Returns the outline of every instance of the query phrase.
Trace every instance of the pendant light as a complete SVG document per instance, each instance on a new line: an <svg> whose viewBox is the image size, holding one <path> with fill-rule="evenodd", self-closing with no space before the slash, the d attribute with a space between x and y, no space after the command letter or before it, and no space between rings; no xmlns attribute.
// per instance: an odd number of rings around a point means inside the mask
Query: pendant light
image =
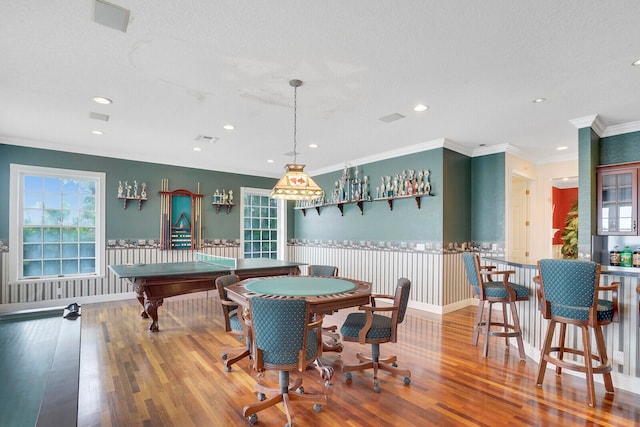
<svg viewBox="0 0 640 427"><path fill-rule="evenodd" d="M286 173L277 183L270 193L270 197L275 199L296 200L313 200L323 197L323 191L303 170L305 165L297 164L297 134L297 88L301 86L303 82L301 80L293 79L289 83L294 89L294 117L293 136L294 148L293 150L294 160L293 164L286 164Z"/></svg>

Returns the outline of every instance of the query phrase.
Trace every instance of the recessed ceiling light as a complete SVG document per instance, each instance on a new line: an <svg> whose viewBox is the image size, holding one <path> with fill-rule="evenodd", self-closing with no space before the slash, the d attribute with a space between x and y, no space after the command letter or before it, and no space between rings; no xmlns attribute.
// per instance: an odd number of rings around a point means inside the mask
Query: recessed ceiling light
<svg viewBox="0 0 640 427"><path fill-rule="evenodd" d="M414 111L418 112L422 112L428 110L429 107L427 105L421 104L419 104L414 107Z"/></svg>
<svg viewBox="0 0 640 427"><path fill-rule="evenodd" d="M317 148L318 146L317 144L313 143L312 143L308 145L310 148Z"/></svg>
<svg viewBox="0 0 640 427"><path fill-rule="evenodd" d="M537 98L532 101L534 103L541 103L546 101L546 98Z"/></svg>
<svg viewBox="0 0 640 427"><path fill-rule="evenodd" d="M226 130L233 130L236 128L233 125L229 124L225 125L222 127Z"/></svg>
<svg viewBox="0 0 640 427"><path fill-rule="evenodd" d="M637 60L631 64L634 66L640 66L640 59Z"/></svg>
<svg viewBox="0 0 640 427"><path fill-rule="evenodd" d="M110 98L100 97L98 96L93 98L94 102L105 105L111 104L113 102Z"/></svg>
<svg viewBox="0 0 640 427"><path fill-rule="evenodd" d="M96 130L92 130L91 133L95 135L103 135L104 133L102 131Z"/></svg>
<svg viewBox="0 0 640 427"><path fill-rule="evenodd" d="M561 146L556 148L558 149L556 150L560 151L568 149L568 147L566 146Z"/></svg>
<svg viewBox="0 0 640 427"><path fill-rule="evenodd" d="M274 163L274 160L270 159L269 160L268 158L267 163Z"/></svg>
<svg viewBox="0 0 640 427"><path fill-rule="evenodd" d="M200 152L198 151L202 151L202 148L197 146L194 146L193 149L193 151Z"/></svg>

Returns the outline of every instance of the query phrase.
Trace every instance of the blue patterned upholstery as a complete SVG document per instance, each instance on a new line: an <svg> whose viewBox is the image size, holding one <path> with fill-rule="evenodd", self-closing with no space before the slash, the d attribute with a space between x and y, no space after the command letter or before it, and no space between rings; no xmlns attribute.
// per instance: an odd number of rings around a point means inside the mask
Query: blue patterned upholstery
<svg viewBox="0 0 640 427"><path fill-rule="evenodd" d="M479 255L472 252L463 252L462 257L463 262L472 291L472 295L480 300L478 305L477 318L472 341L473 346L477 344L480 333L486 336L483 351L484 357L488 357L489 345L489 336L505 337L508 346L508 338L514 337L517 341L520 358L525 359L526 357L522 340L522 335L515 302L528 300L530 296L530 289L524 286L507 281L515 271L498 271L492 266L481 266ZM493 303L501 303L503 307L502 316L504 321L498 322L492 319L492 307ZM513 324L509 324L506 310L507 304L510 309ZM488 312L485 319L483 319L486 301L488 304ZM491 326L500 327L500 330L491 330ZM495 276L498 280L494 281Z"/></svg>
<svg viewBox="0 0 640 427"><path fill-rule="evenodd" d="M540 272L544 295L544 300L548 302L550 307L550 312L552 316L581 321L589 321L589 310L594 304L596 300L597 282L598 278L597 271L597 263L591 262L557 259L539 260ZM597 299L597 322L612 322L614 314L613 302L603 299Z"/></svg>
<svg viewBox="0 0 640 427"><path fill-rule="evenodd" d="M606 353L606 346L602 326L618 320L617 295L619 282L613 282L608 286L599 286L601 266L595 262L555 259L543 259L538 262L539 275L535 280L538 285L539 308L544 318L550 320L541 353L536 384L542 386L548 363L554 364L558 375L565 369L577 371L586 375L589 406L595 406L596 400L593 374L602 374L606 393L613 393L614 389L611 376L612 366ZM566 324L576 325L582 333L578 333L575 337L582 337L583 341L581 347L576 340L566 340ZM599 291L612 291L613 301L596 298ZM556 338L555 328L557 324L561 324L560 333ZM567 355L582 356L575 359L568 359ZM595 346L590 343L592 334L596 342Z"/></svg>
<svg viewBox="0 0 640 427"><path fill-rule="evenodd" d="M261 372L266 369L278 370L278 388L269 388L257 382L253 387L262 397L266 393L275 393L264 401L261 396L259 401L243 408L243 416L249 417L249 423L254 424L258 422L257 413L282 402L284 411L287 417L287 425L291 426L295 425L291 402L298 400L308 404L313 403L315 412L320 412L321 406L327 402L326 395L305 393L301 386L302 382L301 376L292 383L290 379L290 371L298 370L302 371L313 363L321 354L321 341L320 332L323 316L315 314L311 317L308 302L302 298L271 298L254 296L250 301L251 322L253 333L255 369ZM298 389L295 393L289 391Z"/></svg>
<svg viewBox="0 0 640 427"><path fill-rule="evenodd" d="M316 277L332 277L337 276L338 272L338 268L334 266L326 265L309 265L308 275Z"/></svg>
<svg viewBox="0 0 640 427"><path fill-rule="evenodd" d="M227 296L226 287L239 282L239 276L232 274L221 276L216 279L215 283L218 290L220 301L222 305L223 314L225 318L225 330L241 333L243 332L243 325L241 321L237 316L238 308L237 304L231 302Z"/></svg>
<svg viewBox="0 0 640 427"><path fill-rule="evenodd" d="M380 343L396 342L397 336L397 325L404 320L410 295L411 283L408 278L400 278L397 283L395 296L372 294L371 305L360 307L360 311L349 314L341 328L342 337L346 341L358 342L362 344L369 343L372 349L371 356L366 356L359 352L356 356L361 362L356 365L343 365L343 371L347 373L347 379L351 379L351 371L358 371L368 369L373 369L374 391L379 392L380 388L377 383L377 371L380 369L396 375L404 375L404 384L410 384L410 370L397 368L395 364L396 356L380 359ZM392 307L376 307L375 302L376 298L393 298L394 302ZM371 319L371 325L366 330L368 319ZM387 313L377 315L376 311Z"/></svg>
<svg viewBox="0 0 640 427"><path fill-rule="evenodd" d="M299 360L299 353L305 346L305 333L308 321L308 304L306 300L297 298L282 299L255 297L251 301L251 315L256 347L261 351L264 363L270 365L289 365L296 367ZM317 336L315 331L310 330L307 334L305 360L310 361L316 358L318 350L317 343Z"/></svg>

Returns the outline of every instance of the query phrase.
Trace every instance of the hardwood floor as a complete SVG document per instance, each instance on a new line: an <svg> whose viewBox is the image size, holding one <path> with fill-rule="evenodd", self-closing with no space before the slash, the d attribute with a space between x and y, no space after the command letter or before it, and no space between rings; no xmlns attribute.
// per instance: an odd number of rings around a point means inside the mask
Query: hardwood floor
<svg viewBox="0 0 640 427"><path fill-rule="evenodd" d="M567 374L559 377L548 371L543 388L535 385L537 363L531 360L520 361L515 347L506 350L503 340L491 339L489 359L481 357L481 348L471 346L475 309L467 308L441 317L411 310L400 327L398 343L381 345L382 355L397 354L399 366L412 369L412 383L406 387L401 379L383 372L379 374L380 393L373 393L371 373L355 373L348 384L340 370L341 361L355 362L355 352L370 350L355 343L345 343L342 356L327 352L324 357L337 367L331 386L326 387L315 370L303 373L305 391L327 393L329 403L317 414L309 405L293 404L297 426L416 426L581 425L624 426L640 424L640 395L618 390L612 395L605 395L603 384L596 384L597 408L587 407L584 380ZM159 311L160 333L147 333L148 322L138 318L140 308L135 300L83 305L79 410L78 426L240 426L249 424L242 416L242 407L257 400L253 388L256 376L244 360L225 373L220 355L221 346L242 345L232 335L224 332L217 292L208 292L167 299ZM280 405L259 413L259 425L282 426L287 421ZM340 325L346 315L346 311L327 317L327 323ZM265 378L275 384L278 376L270 371Z"/></svg>

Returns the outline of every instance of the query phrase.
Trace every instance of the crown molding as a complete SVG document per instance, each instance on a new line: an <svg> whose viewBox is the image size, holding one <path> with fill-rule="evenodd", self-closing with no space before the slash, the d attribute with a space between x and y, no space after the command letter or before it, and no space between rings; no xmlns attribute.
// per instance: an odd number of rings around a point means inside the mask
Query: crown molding
<svg viewBox="0 0 640 427"><path fill-rule="evenodd" d="M444 147L445 145L445 138L439 138L434 140L430 141L375 154L345 162L350 167L358 166L379 161L402 156ZM315 176L337 171L342 170L346 164L338 164L306 172L311 176Z"/></svg>
<svg viewBox="0 0 640 427"><path fill-rule="evenodd" d="M471 157L477 157L499 153L507 153L512 154L516 156L522 157L523 155L522 151L513 146L509 144L500 144L494 145L474 148Z"/></svg>
<svg viewBox="0 0 640 427"><path fill-rule="evenodd" d="M596 132L597 136L601 136L605 130L606 126L600 118L598 114L592 115L583 117L570 120L568 121L572 124L578 129L589 127Z"/></svg>
<svg viewBox="0 0 640 427"><path fill-rule="evenodd" d="M635 121L637 122L632 122L616 125L609 126L605 128L603 133L599 136L606 137L640 131L640 121Z"/></svg>

